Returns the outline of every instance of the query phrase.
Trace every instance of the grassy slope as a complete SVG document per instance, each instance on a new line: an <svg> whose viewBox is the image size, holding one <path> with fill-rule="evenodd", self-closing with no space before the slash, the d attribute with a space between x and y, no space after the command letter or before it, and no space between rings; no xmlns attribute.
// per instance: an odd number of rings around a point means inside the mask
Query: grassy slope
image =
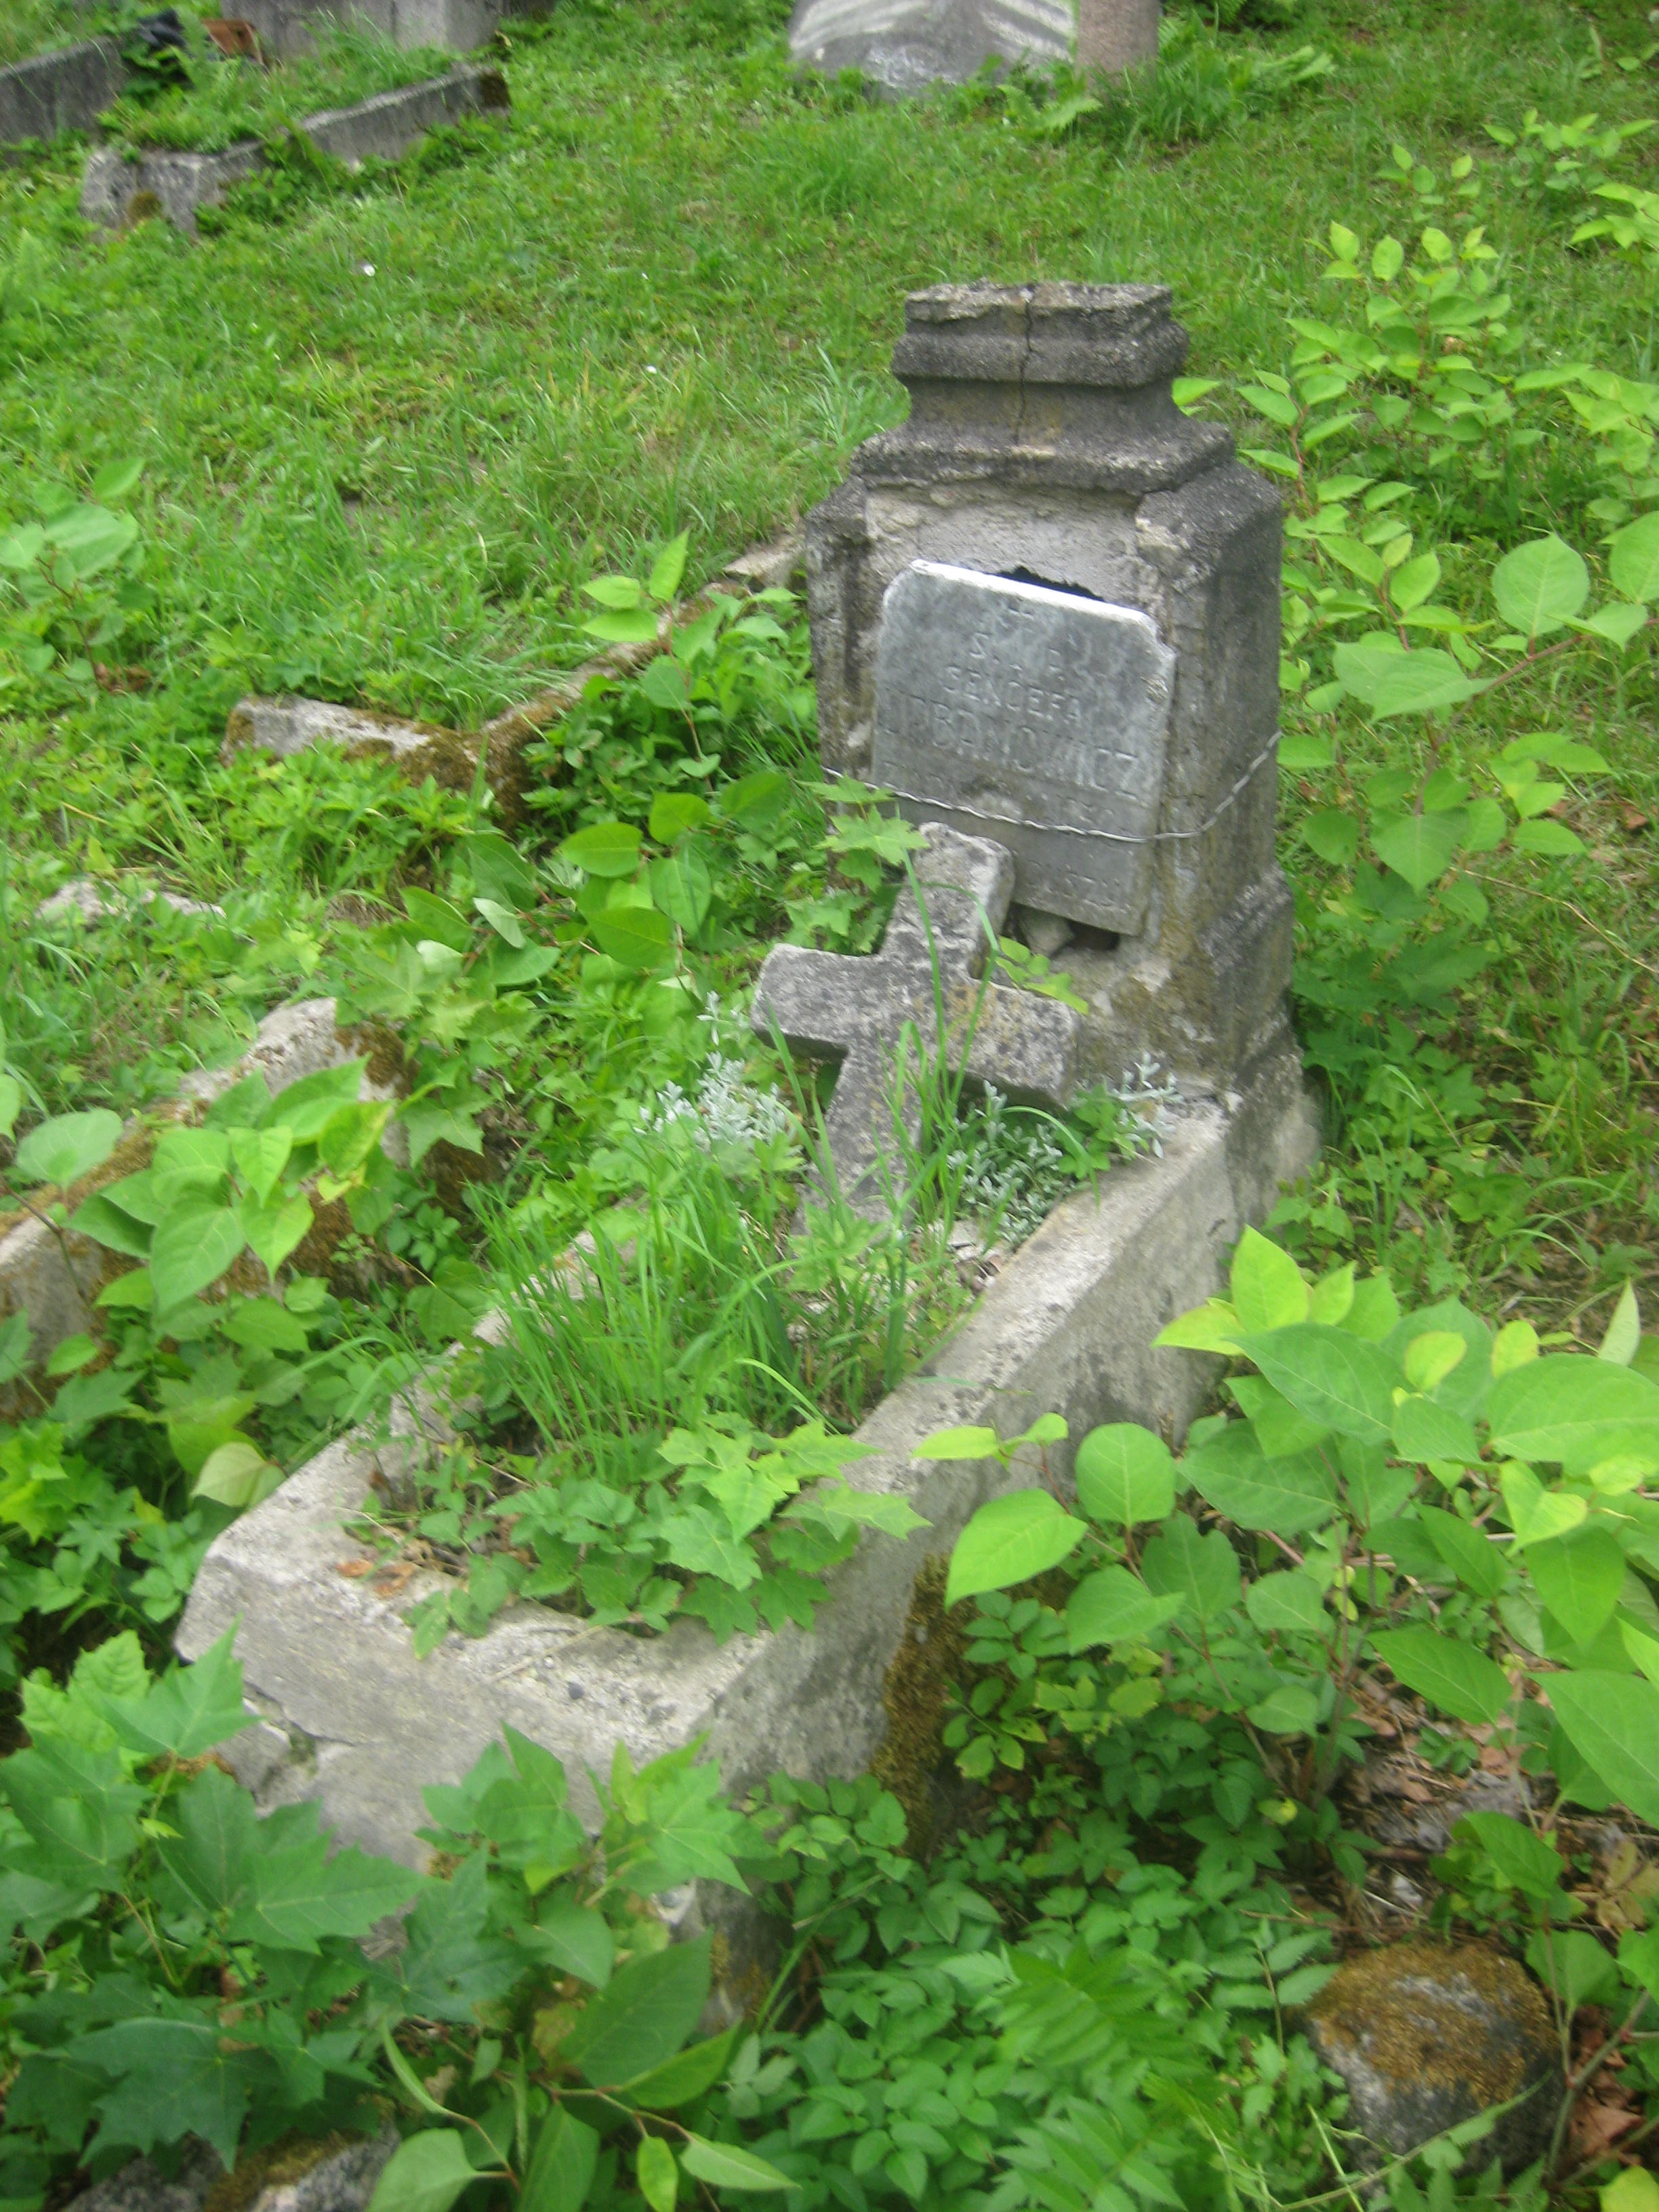
<svg viewBox="0 0 1659 2212"><path fill-rule="evenodd" d="M113 240L86 238L73 215L74 165L0 178L0 255L27 229L49 246L43 317L19 324L0 395L0 514L24 514L37 472L77 477L118 453L145 455L149 524L166 557L166 639L149 657L164 685L148 702L103 700L72 732L33 728L14 805L37 822L18 857L62 868L44 833L96 817L111 857L159 857L207 890L247 880L250 848L240 820L221 838L199 769L228 701L240 688L296 688L473 720L580 654L572 586L689 526L696 574L798 514L836 480L853 445L903 409L884 368L910 288L966 276L1170 281L1203 373L1284 362L1285 313L1321 310L1322 235L1333 216L1378 225L1377 174L1395 137L1435 164L1486 148L1483 121L1651 109L1652 74L1597 73L1587 15L1524 0L1452 8L1349 6L1304 26L1332 44L1340 70L1329 89L1181 154L1119 161L1087 143L1035 147L995 118L962 121L935 107L800 100L780 66L698 49L626 5L572 3L512 58L516 117L501 147L394 194L325 203L285 228L243 228L195 249L157 223ZM1626 845L1539 899L1544 871L1504 909L1507 951L1466 1043L1527 1087L1540 1065L1578 1070L1566 1096L1528 1125L1551 1170L1592 1178L1561 1213L1608 1200L1590 1242L1640 1241L1650 1109L1654 913L1645 847ZM1651 298L1606 261L1563 252L1559 221L1514 198L1503 234L1540 354L1565 350L1638 375L1653 371ZM1600 695L1573 710L1618 761L1624 800L1658 813L1651 728L1607 730ZM1611 53L1644 41L1641 13L1617 0L1598 19ZM315 882L288 853L296 890Z"/></svg>

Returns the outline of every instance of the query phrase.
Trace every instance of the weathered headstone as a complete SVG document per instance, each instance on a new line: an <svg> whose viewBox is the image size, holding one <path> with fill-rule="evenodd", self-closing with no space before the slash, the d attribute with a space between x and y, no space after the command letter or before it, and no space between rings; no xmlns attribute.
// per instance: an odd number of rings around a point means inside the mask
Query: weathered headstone
<svg viewBox="0 0 1659 2212"><path fill-rule="evenodd" d="M788 32L795 61L832 76L845 69L857 69L890 97L913 93L934 82L966 82L989 59L1046 61L1067 58L1073 45L1072 0L799 0Z"/></svg>
<svg viewBox="0 0 1659 2212"><path fill-rule="evenodd" d="M1152 842L1161 799L1175 657L1145 613L949 565L919 561L903 571L886 590L878 653L872 773L877 782L932 818L1004 845L1015 857L1024 903L1107 929L1133 933L1144 921L1151 878Z"/></svg>
<svg viewBox="0 0 1659 2212"><path fill-rule="evenodd" d="M930 1056L939 1051L941 1012L948 1064L1020 1101L1063 1108L1073 1090L1079 1018L1071 1007L1028 991L980 980L1014 887L1014 860L1002 846L935 825L913 861L914 881L902 889L878 954L863 958L781 945L769 954L757 988L751 1019L758 1035L779 1032L792 1049L809 1057L840 1060L839 1073L824 1126L840 1193L856 1211L878 1214L902 1179L902 1164L893 1158L895 1109L914 1136L921 1115L913 1082L905 1083L901 1059L906 1033Z"/></svg>
<svg viewBox="0 0 1659 2212"><path fill-rule="evenodd" d="M1083 1074L1113 1080L1145 1049L1158 1054L1193 1088L1243 1089L1251 1070L1291 1049L1286 1019L1292 908L1274 851L1280 530L1279 496L1266 478L1236 462L1226 429L1183 415L1170 392L1188 343L1162 286L942 286L911 296L893 368L912 398L909 420L857 451L847 482L809 516L807 569L822 756L829 775L892 781L905 813L995 836L1016 854L1018 904L1080 927L1065 963L1091 1002L1079 1043ZM975 767L981 803L943 758L914 781L896 692L906 666L936 690L949 675L913 610L940 588L929 565L1045 587L1030 606L1071 641L1057 648L1073 689L1064 707L1126 757L1120 787L1102 793L1084 772L1062 804L1056 774L1007 775L986 757ZM1051 600L1070 593L1124 649L1117 675L1096 676L1082 651L1087 613L1065 619ZM1170 680L1166 702L1152 696L1160 666ZM1024 744L1005 713L1004 742ZM918 580L888 594L919 563Z"/></svg>

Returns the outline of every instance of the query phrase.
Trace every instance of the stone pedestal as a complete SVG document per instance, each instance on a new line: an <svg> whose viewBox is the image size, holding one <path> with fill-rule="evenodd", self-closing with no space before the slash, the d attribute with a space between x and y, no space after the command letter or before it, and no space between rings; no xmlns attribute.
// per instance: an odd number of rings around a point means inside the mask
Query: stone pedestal
<svg viewBox="0 0 1659 2212"><path fill-rule="evenodd" d="M912 397L909 420L859 449L847 480L807 520L807 575L823 758L829 775L876 778L877 676L884 593L916 562L939 563L1065 590L1143 613L1175 659L1159 787L1144 848L1146 893L1132 931L1115 935L1045 888L1040 898L1015 885L1015 901L1081 924L1062 961L1091 1002L1081 1045L1084 1077L1115 1079L1141 1050L1152 1050L1196 1089L1228 1089L1285 1042L1292 908L1274 854L1280 520L1279 495L1261 476L1237 462L1226 429L1183 416L1170 391L1188 344L1162 286L940 286L911 296L893 370ZM902 801L905 813L1021 848L1019 836L926 797Z"/></svg>

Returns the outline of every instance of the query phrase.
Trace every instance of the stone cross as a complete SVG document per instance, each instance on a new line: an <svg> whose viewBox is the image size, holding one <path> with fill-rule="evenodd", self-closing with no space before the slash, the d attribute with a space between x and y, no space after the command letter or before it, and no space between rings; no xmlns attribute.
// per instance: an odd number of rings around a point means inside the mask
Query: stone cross
<svg viewBox="0 0 1659 2212"><path fill-rule="evenodd" d="M902 889L878 955L858 957L781 945L769 954L757 985L750 1021L763 1037L776 1033L799 1055L841 1061L825 1127L840 1193L855 1211L873 1218L884 1212L901 1173L891 1157L895 1106L914 1139L921 1120L913 1083L896 1099L895 1060L908 1030L930 1055L939 1049L939 1012L943 1006L947 1064L1024 1102L1063 1109L1073 1089L1079 1017L1064 1004L1017 988L980 980L1013 892L1015 862L1003 846L933 824L913 859L914 880Z"/></svg>

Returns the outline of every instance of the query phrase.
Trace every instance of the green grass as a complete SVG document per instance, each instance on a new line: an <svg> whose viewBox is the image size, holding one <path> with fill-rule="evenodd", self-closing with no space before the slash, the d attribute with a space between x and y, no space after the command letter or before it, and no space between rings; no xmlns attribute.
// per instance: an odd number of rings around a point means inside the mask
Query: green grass
<svg viewBox="0 0 1659 2212"><path fill-rule="evenodd" d="M77 6L73 0L10 0L0 20L0 66L9 65L58 46L71 43L106 28L111 11L100 6Z"/></svg>
<svg viewBox="0 0 1659 2212"><path fill-rule="evenodd" d="M493 148L360 195L316 198L279 227L238 221L195 248L157 222L112 240L88 237L74 213L76 166L52 161L0 177L0 262L30 270L0 323L0 516L23 517L41 477L77 483L114 456L143 457L143 517L156 550L161 607L144 657L155 688L21 720L11 787L19 896L97 851L210 896L234 889L302 906L338 887L313 838L273 839L252 800L282 812L283 783L245 772L234 805L212 755L224 709L241 689L305 690L472 724L584 655L578 586L596 569L634 568L669 535L691 531L693 584L744 544L787 526L836 481L854 446L904 409L886 366L908 289L969 276L1170 283L1201 374L1286 365L1286 314L1331 313L1323 238L1333 217L1380 228L1396 198L1377 181L1395 139L1441 171L1459 153L1488 160L1487 120L1516 125L1525 108L1631 118L1659 106L1653 72L1601 64L1647 42L1641 9L1610 0L1594 16L1527 0L1462 8L1333 3L1268 45L1280 52L1314 37L1335 55L1334 78L1198 144L1118 155L1087 137L1042 143L968 97L877 107L833 88L803 94L774 50L738 57L697 13L574 0L510 53L514 121ZM1606 1291L1597 1255L1652 1246L1656 933L1650 833L1625 824L1659 811L1650 678L1637 677L1623 720L1605 687L1510 686L1501 711L1468 718L1471 745L1566 717L1613 761L1587 866L1496 867L1500 963L1466 999L1455 1048L1488 1082L1516 1090L1479 1144L1520 1156L1547 1198L1548 1236L1527 1264L1557 1268L1564 1316ZM1560 208L1492 169L1500 237L1538 360L1572 355L1638 377L1655 369L1653 288L1603 258L1567 252ZM1430 1165L1408 1193L1357 1202L1413 1146L1374 1135L1375 1173L1354 1137L1337 1157L1355 1238L1418 1240L1445 1196ZM1491 501L1449 512L1453 533L1502 543L1548 526L1549 513L1499 514ZM1352 736L1342 773L1421 750L1399 726ZM1287 866L1311 887L1322 878L1292 840L1300 795L1286 777ZM1502 1249L1478 1262L1494 1298L1510 1294Z"/></svg>

